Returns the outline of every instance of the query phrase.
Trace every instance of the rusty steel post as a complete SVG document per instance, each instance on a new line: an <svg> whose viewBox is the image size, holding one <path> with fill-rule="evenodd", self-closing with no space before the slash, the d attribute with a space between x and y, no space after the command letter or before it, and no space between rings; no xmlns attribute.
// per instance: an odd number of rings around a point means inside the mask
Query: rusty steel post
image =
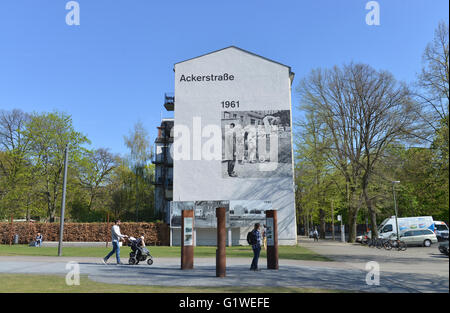
<svg viewBox="0 0 450 313"><path fill-rule="evenodd" d="M216 277L225 277L226 275L226 217L226 208L216 208L217 226L217 239L216 262Z"/></svg>
<svg viewBox="0 0 450 313"><path fill-rule="evenodd" d="M193 269L194 265L194 253L193 238L194 216L194 210L182 210L181 234L181 270L189 269ZM186 219L191 219L192 223L190 229L186 229L186 235L185 232L185 223ZM191 225L186 225L189 226Z"/></svg>
<svg viewBox="0 0 450 313"><path fill-rule="evenodd" d="M278 240L277 217L277 210L266 210L266 228L267 250L267 269L279 269L278 258Z"/></svg>

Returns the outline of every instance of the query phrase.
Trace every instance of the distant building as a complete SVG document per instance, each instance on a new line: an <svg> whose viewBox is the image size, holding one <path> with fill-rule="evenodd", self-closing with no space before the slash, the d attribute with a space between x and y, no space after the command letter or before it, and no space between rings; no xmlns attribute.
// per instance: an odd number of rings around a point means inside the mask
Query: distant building
<svg viewBox="0 0 450 313"><path fill-rule="evenodd" d="M161 124L158 128L158 136L155 141L152 163L155 164L155 178L154 182L155 188L155 208L157 216L161 216L166 223L170 224L170 203L173 199L173 160L170 151L173 144L173 137L171 137L171 131L174 124L174 119L165 118L161 120ZM173 111L174 97L166 93L164 106L169 111Z"/></svg>

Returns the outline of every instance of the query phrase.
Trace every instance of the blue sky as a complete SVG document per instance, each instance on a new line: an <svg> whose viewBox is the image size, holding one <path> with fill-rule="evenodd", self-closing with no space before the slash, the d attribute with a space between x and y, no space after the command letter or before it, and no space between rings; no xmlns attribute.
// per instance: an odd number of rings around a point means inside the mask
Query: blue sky
<svg viewBox="0 0 450 313"><path fill-rule="evenodd" d="M115 153L127 154L123 139L138 121L142 121L154 141L162 112L163 118L172 116L163 107L163 94L174 90L173 64L177 62L232 45L242 48L290 66L296 75L294 86L313 69L319 67L325 68L353 61L366 63L376 68L390 71L399 80L412 82L421 67L421 57L426 44L431 41L439 21L449 21L449 0L379 0L381 26L368 26L365 22L367 0L277 0L229 0L225 1L203 0L169 0L165 1L145 0L78 0L80 7L80 26L69 26L65 23L67 0L0 0L0 109L10 110L16 108L27 112L60 111L71 114L75 128L85 134L92 142L91 148L106 147ZM294 108L299 103L294 91L292 104ZM300 116L294 109L294 117Z"/></svg>

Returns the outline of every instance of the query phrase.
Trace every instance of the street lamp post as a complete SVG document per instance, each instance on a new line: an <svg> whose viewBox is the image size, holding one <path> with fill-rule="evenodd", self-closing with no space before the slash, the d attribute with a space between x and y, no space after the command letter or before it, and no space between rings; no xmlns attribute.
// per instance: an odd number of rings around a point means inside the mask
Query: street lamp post
<svg viewBox="0 0 450 313"><path fill-rule="evenodd" d="M395 216L396 226L397 240L399 240L399 235L398 218L398 212L396 199L395 188L395 184L397 184L401 182L399 181L392 181L393 185L393 194L394 200Z"/></svg>
<svg viewBox="0 0 450 313"><path fill-rule="evenodd" d="M58 256L62 256L62 245L63 241L64 225L65 208L66 192L67 176L68 156L68 145L66 145L64 155L64 169L62 197L61 211L60 220L60 230L59 235L58 252Z"/></svg>

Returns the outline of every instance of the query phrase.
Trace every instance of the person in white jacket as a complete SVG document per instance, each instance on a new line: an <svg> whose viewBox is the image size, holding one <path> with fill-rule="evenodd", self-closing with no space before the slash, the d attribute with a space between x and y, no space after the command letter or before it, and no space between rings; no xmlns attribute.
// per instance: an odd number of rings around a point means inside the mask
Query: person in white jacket
<svg viewBox="0 0 450 313"><path fill-rule="evenodd" d="M116 220L114 225L112 226L111 230L112 240L113 250L104 258L102 260L103 263L106 264L109 258L115 253L116 253L116 258L117 264L122 264L120 260L120 247L119 243L121 239L128 237L129 236L121 234L119 225L120 226L121 222L120 220Z"/></svg>
<svg viewBox="0 0 450 313"><path fill-rule="evenodd" d="M271 134L273 128L272 127L273 125L277 125L279 124L281 120L280 117L276 117L268 115L263 118L263 121L265 129L266 136Z"/></svg>
<svg viewBox="0 0 450 313"><path fill-rule="evenodd" d="M256 159L256 154L257 134L257 130L255 125L247 125L244 130L247 132L248 154L248 159L250 163L255 163Z"/></svg>

